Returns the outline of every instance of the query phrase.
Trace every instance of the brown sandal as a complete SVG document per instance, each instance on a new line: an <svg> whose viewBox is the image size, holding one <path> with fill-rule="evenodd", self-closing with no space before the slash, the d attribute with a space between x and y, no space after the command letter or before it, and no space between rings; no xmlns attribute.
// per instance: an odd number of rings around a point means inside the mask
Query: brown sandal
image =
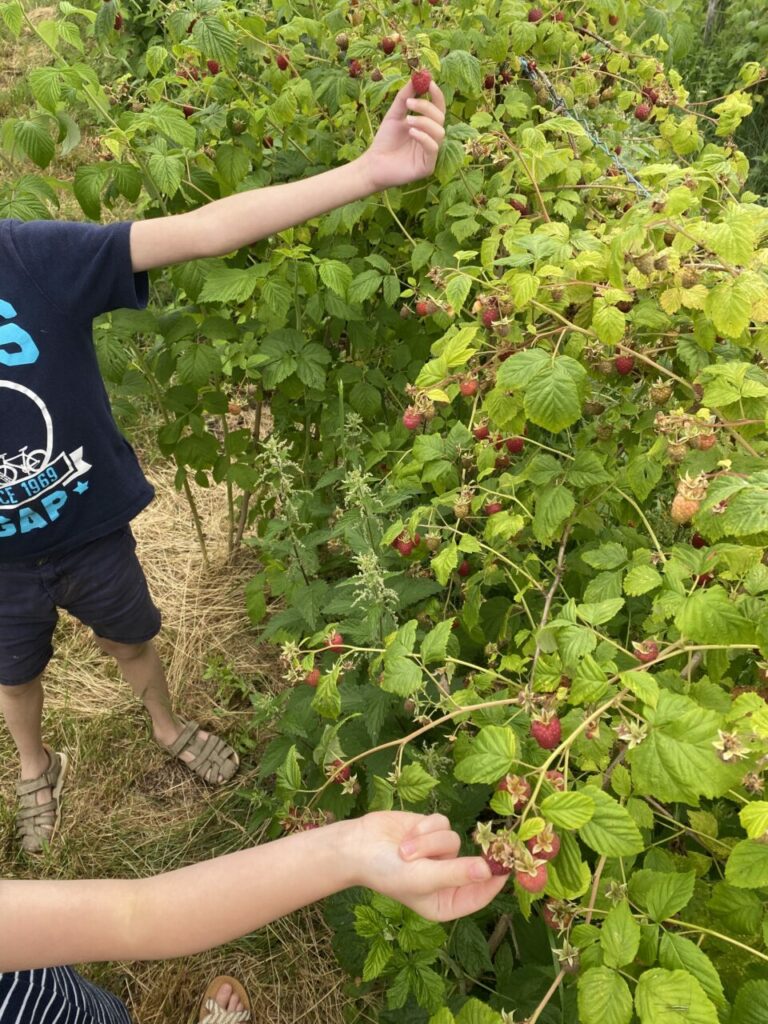
<svg viewBox="0 0 768 1024"><path fill-rule="evenodd" d="M23 850L28 853L41 853L54 837L59 827L61 815L61 795L68 768L68 759L66 755L46 747L49 758L49 768L35 779L20 781L16 786L16 792L19 798L19 808L16 818L17 831ZM52 799L42 804L37 804L37 793L44 788L52 788Z"/></svg>
<svg viewBox="0 0 768 1024"><path fill-rule="evenodd" d="M210 785L220 785L230 780L239 768L239 758L234 749L217 736L210 734L206 740L200 739L197 734L201 727L197 721L188 721L183 723L182 731L172 745L159 745L174 757L179 758L181 763ZM179 756L186 752L192 753L193 759L189 762L185 761Z"/></svg>
<svg viewBox="0 0 768 1024"><path fill-rule="evenodd" d="M198 1019L198 1024L244 1024L251 1020L251 1004L247 993L242 984L232 977L228 976L218 976L211 981L206 990L202 999ZM216 1002L215 996L223 984L229 984L234 992L246 1009L238 1011L230 1011L223 1008Z"/></svg>

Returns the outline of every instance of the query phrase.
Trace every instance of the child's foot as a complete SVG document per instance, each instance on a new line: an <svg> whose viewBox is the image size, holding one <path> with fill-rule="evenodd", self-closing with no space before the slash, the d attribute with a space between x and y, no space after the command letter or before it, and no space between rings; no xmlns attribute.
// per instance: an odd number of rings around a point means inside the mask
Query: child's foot
<svg viewBox="0 0 768 1024"><path fill-rule="evenodd" d="M233 978L221 976L212 981L203 997L199 1015L199 1024L243 1024L251 1020L250 1005L247 994L241 984Z"/></svg>
<svg viewBox="0 0 768 1024"><path fill-rule="evenodd" d="M161 732L155 727L154 738L162 748L180 761L209 785L220 785L230 780L239 768L239 758L235 751L219 737L200 729L199 724L194 721L183 721L176 724L166 732Z"/></svg>
<svg viewBox="0 0 768 1024"><path fill-rule="evenodd" d="M17 830L22 848L28 853L40 853L51 842L60 823L61 811L61 795L68 765L67 755L53 751L45 746L46 761L44 765L22 767L22 777L16 788L19 799L19 807L16 818Z"/></svg>

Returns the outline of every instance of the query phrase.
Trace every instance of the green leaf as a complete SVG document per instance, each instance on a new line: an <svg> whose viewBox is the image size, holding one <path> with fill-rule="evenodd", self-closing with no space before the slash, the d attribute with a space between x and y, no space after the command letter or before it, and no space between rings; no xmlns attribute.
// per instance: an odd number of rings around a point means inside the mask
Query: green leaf
<svg viewBox="0 0 768 1024"><path fill-rule="evenodd" d="M768 980L750 980L742 985L737 994L734 1004L730 1024L764 1024L768 1017Z"/></svg>
<svg viewBox="0 0 768 1024"><path fill-rule="evenodd" d="M696 978L682 970L671 971L659 968L646 971L640 976L635 994L635 1006L641 1024L718 1024L718 1017L716 1008L706 995Z"/></svg>
<svg viewBox="0 0 768 1024"><path fill-rule="evenodd" d="M595 803L586 792L557 792L545 798L540 805L540 810L545 819L555 826L572 830L581 828L589 822L595 811Z"/></svg>
<svg viewBox="0 0 768 1024"><path fill-rule="evenodd" d="M650 565L637 565L628 571L625 577L623 585L625 593L631 596L640 596L653 590L662 585L663 581L661 574Z"/></svg>
<svg viewBox="0 0 768 1024"><path fill-rule="evenodd" d="M443 546L436 556L431 561L431 566L436 578L438 582L444 585L447 584L452 572L457 568L459 561L459 551L458 546L452 542Z"/></svg>
<svg viewBox="0 0 768 1024"><path fill-rule="evenodd" d="M614 542L609 542L595 549L580 553L582 560L591 567L600 570L609 570L617 568L625 563L628 556L627 549L621 544Z"/></svg>
<svg viewBox="0 0 768 1024"><path fill-rule="evenodd" d="M632 899L645 909L653 920L660 922L675 915L689 903L693 895L695 880L695 872L665 872L643 869L632 874L629 883L629 889Z"/></svg>
<svg viewBox="0 0 768 1024"><path fill-rule="evenodd" d="M470 98L479 96L481 89L481 68L480 61L468 51L460 49L452 49L442 58L440 70L440 77L447 84L457 89L463 96Z"/></svg>
<svg viewBox="0 0 768 1024"><path fill-rule="evenodd" d="M768 831L768 802L764 801L754 801L741 809L739 816L742 825L747 833L748 837L752 839L757 839L765 836Z"/></svg>
<svg viewBox="0 0 768 1024"><path fill-rule="evenodd" d="M205 16L197 19L192 30L192 37L195 44L207 58L211 58L224 63L230 63L235 60L238 50L238 40L236 34L215 17Z"/></svg>
<svg viewBox="0 0 768 1024"><path fill-rule="evenodd" d="M544 490L537 499L535 513L532 528L534 535L540 544L549 544L558 536L562 525L574 511L576 504L573 494L566 486L558 485Z"/></svg>
<svg viewBox="0 0 768 1024"><path fill-rule="evenodd" d="M413 763L405 766L401 772L396 784L396 790L399 796L407 803L422 803L434 787L438 785L438 780L434 778L418 763Z"/></svg>
<svg viewBox="0 0 768 1024"><path fill-rule="evenodd" d="M722 795L735 784L741 773L739 766L729 766L720 761L713 746L721 726L720 715L702 707L686 696L661 690L657 707L646 709L646 718L649 728L648 737L626 756L631 766L634 788L639 795L651 795L662 801L679 801L696 805L702 795L711 798Z"/></svg>
<svg viewBox="0 0 768 1024"><path fill-rule="evenodd" d="M753 889L768 887L768 844L754 839L749 839L738 842L731 852L726 864L725 873L726 880L735 887Z"/></svg>
<svg viewBox="0 0 768 1024"><path fill-rule="evenodd" d="M741 644L751 642L754 638L754 626L729 597L723 587L698 588L688 595L675 618L675 624L683 636L694 643L709 644Z"/></svg>
<svg viewBox="0 0 768 1024"><path fill-rule="evenodd" d="M101 191L105 181L105 173L103 165L81 165L76 168L74 179L74 191L75 197L86 216L94 220L98 220L101 213Z"/></svg>
<svg viewBox="0 0 768 1024"><path fill-rule="evenodd" d="M454 774L461 781L471 783L495 783L511 771L516 762L516 736L511 728L499 726L489 726L482 729L472 742L468 753L455 765Z"/></svg>
<svg viewBox="0 0 768 1024"><path fill-rule="evenodd" d="M616 598L594 603L586 603L577 606L577 615L582 619L588 623L595 626L610 622L625 604L623 598Z"/></svg>
<svg viewBox="0 0 768 1024"><path fill-rule="evenodd" d="M661 940L659 952L659 966L671 971L678 970L686 971L697 980L708 997L720 1008L725 1008L726 1002L720 977L710 959L696 943L685 937L671 932L665 932ZM768 1013L768 1004L765 1009Z"/></svg>
<svg viewBox="0 0 768 1024"><path fill-rule="evenodd" d="M148 172L153 182L161 193L171 198L176 194L181 184L185 170L184 160L181 156L155 151L149 153L147 165Z"/></svg>
<svg viewBox="0 0 768 1024"><path fill-rule="evenodd" d="M199 388L210 381L211 377L219 373L221 369L220 357L218 351L211 346L204 344L193 344L186 348L178 362L178 374L182 383L189 384Z"/></svg>
<svg viewBox="0 0 768 1024"><path fill-rule="evenodd" d="M53 158L55 153L55 146L48 127L52 123L47 117L35 116L29 119L16 121L13 129L14 138L25 154L40 168L46 168Z"/></svg>
<svg viewBox="0 0 768 1024"><path fill-rule="evenodd" d="M606 344L614 346L623 338L626 326L626 319L624 314L614 306L596 303L592 321L592 325L599 339Z"/></svg>
<svg viewBox="0 0 768 1024"><path fill-rule="evenodd" d="M651 708L656 708L659 696L659 685L650 673L641 670L624 672L620 674L620 682L622 687L627 689Z"/></svg>
<svg viewBox="0 0 768 1024"><path fill-rule="evenodd" d="M44 108L54 113L61 97L61 73L57 68L50 66L34 68L29 71L27 80L36 101Z"/></svg>
<svg viewBox="0 0 768 1024"><path fill-rule="evenodd" d="M446 656L448 643L453 631L453 620L447 620L434 627L425 637L421 646L421 656L425 665L433 663L444 663Z"/></svg>
<svg viewBox="0 0 768 1024"><path fill-rule="evenodd" d="M632 998L626 981L616 972L606 967L593 967L584 972L578 979L578 1019L581 1024L630 1024L632 1016Z"/></svg>
<svg viewBox="0 0 768 1024"><path fill-rule="evenodd" d="M612 908L606 916L603 922L600 939L605 965L609 967L620 968L633 962L637 954L640 942L640 926L633 916L627 902L623 900L619 905Z"/></svg>
<svg viewBox="0 0 768 1024"><path fill-rule="evenodd" d="M586 371L577 361L567 356L560 356L553 360L547 371L534 377L524 392L524 406L528 419L535 424L551 432L556 433L574 424L581 416L582 398L587 376Z"/></svg>
<svg viewBox="0 0 768 1024"><path fill-rule="evenodd" d="M369 269L354 277L347 289L347 299L352 304L361 304L372 297L378 290L384 277L379 270Z"/></svg>
<svg viewBox="0 0 768 1024"><path fill-rule="evenodd" d="M262 276L258 268L254 267L241 270L227 267L221 264L216 264L212 266L206 266L204 284L199 297L200 302L243 303L252 295L259 280Z"/></svg>
<svg viewBox="0 0 768 1024"><path fill-rule="evenodd" d="M590 797L595 805L595 811L591 820L579 830L580 837L586 844L598 853L611 857L631 856L641 852L645 845L640 832L627 810L608 794L594 786L587 786L581 791Z"/></svg>
<svg viewBox="0 0 768 1024"><path fill-rule="evenodd" d="M373 940L365 961L363 972L363 981L369 982L379 977L384 971L394 953L393 945L383 937L377 936Z"/></svg>
<svg viewBox="0 0 768 1024"><path fill-rule="evenodd" d="M416 620L411 620L399 629L384 653L384 673L381 685L383 690L405 697L410 696L422 687L422 674L418 665L409 655L413 650L416 634Z"/></svg>

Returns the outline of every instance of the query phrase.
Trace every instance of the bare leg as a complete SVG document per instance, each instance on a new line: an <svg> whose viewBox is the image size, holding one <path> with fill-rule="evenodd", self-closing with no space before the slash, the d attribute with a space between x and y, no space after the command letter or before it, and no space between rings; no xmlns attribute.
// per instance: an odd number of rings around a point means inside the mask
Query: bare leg
<svg viewBox="0 0 768 1024"><path fill-rule="evenodd" d="M178 738L183 726L173 713L164 669L153 641L135 645L127 645L97 637L97 642L104 651L115 658L122 674L131 687L135 695L142 701L152 720L154 739L163 746L169 746ZM188 750L179 755L182 761L189 764L195 757ZM205 741L210 734L201 730L197 735ZM217 777L206 780L216 782Z"/></svg>
<svg viewBox="0 0 768 1024"><path fill-rule="evenodd" d="M9 731L19 753L22 779L34 779L41 775L49 766L49 758L43 744L42 731L43 688L41 683L42 675L29 682L15 686L0 686L0 708ZM38 793L38 803L44 803L51 799L50 788Z"/></svg>

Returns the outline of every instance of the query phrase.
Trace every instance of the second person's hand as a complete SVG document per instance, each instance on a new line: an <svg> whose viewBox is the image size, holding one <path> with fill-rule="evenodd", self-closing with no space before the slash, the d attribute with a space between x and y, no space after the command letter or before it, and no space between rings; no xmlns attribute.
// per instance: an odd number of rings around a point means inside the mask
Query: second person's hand
<svg viewBox="0 0 768 1024"><path fill-rule="evenodd" d="M356 840L358 862L362 872L360 883L400 902L432 921L446 921L473 913L485 906L502 890L506 876L493 876L483 857L459 857L460 839L444 815L436 814L428 816L404 812L370 812L356 822L359 830Z"/></svg>

